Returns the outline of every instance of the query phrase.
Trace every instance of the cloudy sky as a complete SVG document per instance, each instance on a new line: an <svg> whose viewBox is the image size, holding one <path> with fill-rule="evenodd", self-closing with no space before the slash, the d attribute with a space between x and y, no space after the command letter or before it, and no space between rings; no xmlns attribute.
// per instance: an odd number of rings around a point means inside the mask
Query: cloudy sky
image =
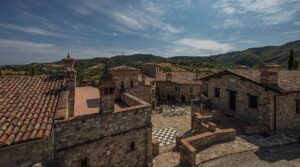
<svg viewBox="0 0 300 167"><path fill-rule="evenodd" d="M33 1L17 0L0 0L0 64L21 64L33 62L46 62L59 60L69 52L73 57L78 58L107 57L120 54L147 53L168 57L173 56L204 56L268 45L280 45L286 42L300 39L300 0L46 0Z"/></svg>

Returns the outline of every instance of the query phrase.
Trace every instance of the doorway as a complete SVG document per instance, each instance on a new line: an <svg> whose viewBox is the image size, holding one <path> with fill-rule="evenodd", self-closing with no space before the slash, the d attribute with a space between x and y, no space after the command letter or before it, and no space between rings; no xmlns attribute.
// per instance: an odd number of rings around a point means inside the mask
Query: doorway
<svg viewBox="0 0 300 167"><path fill-rule="evenodd" d="M234 91L229 91L229 108L234 111L236 110L236 92Z"/></svg>

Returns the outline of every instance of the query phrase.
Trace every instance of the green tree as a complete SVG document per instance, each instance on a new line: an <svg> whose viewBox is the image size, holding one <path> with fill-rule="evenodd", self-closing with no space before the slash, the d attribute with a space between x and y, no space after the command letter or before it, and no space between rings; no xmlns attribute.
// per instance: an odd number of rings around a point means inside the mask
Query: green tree
<svg viewBox="0 0 300 167"><path fill-rule="evenodd" d="M293 49L291 49L288 61L288 69L290 69L290 70L295 68L295 62L294 58Z"/></svg>

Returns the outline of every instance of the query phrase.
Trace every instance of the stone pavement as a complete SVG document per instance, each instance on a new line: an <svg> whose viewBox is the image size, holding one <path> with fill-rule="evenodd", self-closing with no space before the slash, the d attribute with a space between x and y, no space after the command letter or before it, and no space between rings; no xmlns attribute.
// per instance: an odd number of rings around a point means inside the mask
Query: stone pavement
<svg viewBox="0 0 300 167"><path fill-rule="evenodd" d="M299 167L300 165L300 143L295 143L297 144L292 144L274 147L261 149L260 150L243 152L243 153L229 155L224 157L219 157L219 158L208 161L199 165L199 167Z"/></svg>
<svg viewBox="0 0 300 167"><path fill-rule="evenodd" d="M153 114L152 119L153 127L153 131L156 130L166 128L173 128L179 133L184 133L190 130L191 123L190 110L190 109L186 111L187 114L179 116L174 116L170 117L168 116L164 116L161 114ZM171 167L178 166L180 161L179 154L178 152L174 151L173 150L175 146L175 144L171 144L169 145L164 147L160 147L160 154L153 159L153 166L156 167Z"/></svg>
<svg viewBox="0 0 300 167"><path fill-rule="evenodd" d="M296 135L282 134L278 134L268 137L264 137L260 135L247 136L243 135L236 137L235 141L224 143L213 145L206 149L202 150L197 154L196 159L196 164L199 164L219 157L223 157L229 155L236 154L248 151L252 151L261 149L262 148L278 146L293 143L297 143L298 139Z"/></svg>

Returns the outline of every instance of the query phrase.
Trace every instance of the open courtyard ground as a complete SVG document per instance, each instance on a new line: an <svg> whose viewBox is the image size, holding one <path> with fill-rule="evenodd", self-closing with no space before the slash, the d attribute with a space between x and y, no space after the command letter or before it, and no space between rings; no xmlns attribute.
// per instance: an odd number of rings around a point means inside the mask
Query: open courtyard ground
<svg viewBox="0 0 300 167"><path fill-rule="evenodd" d="M290 131L286 132L282 132L271 136L256 135L250 136L242 135L238 135L235 141L217 144L205 149L199 151L197 155L197 165L203 167L228 167L226 166L235 167L253 167L251 166L260 167L266 166L269 167L296 167L300 166L300 146L299 142L300 132L294 131ZM153 126L153 131L170 128L173 129L178 133L184 133L189 132L191 124L190 112L190 108L186 106L185 115L176 116L178 115L172 116L162 113L158 114L158 113L153 114L152 118ZM160 147L160 154L153 159L153 167L179 167L180 156L178 152L174 151L175 143L171 143Z"/></svg>

